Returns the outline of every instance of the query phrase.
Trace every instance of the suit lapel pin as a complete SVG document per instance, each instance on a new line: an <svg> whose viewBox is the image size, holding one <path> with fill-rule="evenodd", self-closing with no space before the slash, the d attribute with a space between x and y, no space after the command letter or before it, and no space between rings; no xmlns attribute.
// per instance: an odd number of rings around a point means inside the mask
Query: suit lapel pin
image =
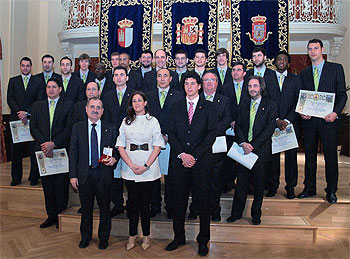
<svg viewBox="0 0 350 259"><path fill-rule="evenodd" d="M199 110L200 109L203 107L199 106Z"/></svg>
<svg viewBox="0 0 350 259"><path fill-rule="evenodd" d="M220 101L220 99L216 101L219 103Z"/></svg>
<svg viewBox="0 0 350 259"><path fill-rule="evenodd" d="M105 129L105 132L108 132L108 129Z"/></svg>
<svg viewBox="0 0 350 259"><path fill-rule="evenodd" d="M172 96L172 93L170 93L170 96Z"/></svg>
<svg viewBox="0 0 350 259"><path fill-rule="evenodd" d="M264 111L264 107L262 107L263 112Z"/></svg>

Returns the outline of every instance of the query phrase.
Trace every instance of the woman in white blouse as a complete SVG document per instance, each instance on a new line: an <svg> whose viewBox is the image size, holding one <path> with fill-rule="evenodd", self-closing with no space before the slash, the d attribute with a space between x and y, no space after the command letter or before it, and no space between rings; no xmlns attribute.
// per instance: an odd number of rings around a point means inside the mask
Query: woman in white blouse
<svg viewBox="0 0 350 259"><path fill-rule="evenodd" d="M129 220L129 238L126 249L129 250L135 247L139 217L141 215L141 222L143 237L142 248L145 250L150 247L150 203L152 191L153 181L161 177L158 159L161 148L165 146L161 131L160 126L156 118L149 115L146 97L143 92L137 91L132 94L128 103L127 117L123 121L119 130L119 134L116 145L123 160L121 168L121 177L125 180L128 192L128 208L127 213Z"/></svg>

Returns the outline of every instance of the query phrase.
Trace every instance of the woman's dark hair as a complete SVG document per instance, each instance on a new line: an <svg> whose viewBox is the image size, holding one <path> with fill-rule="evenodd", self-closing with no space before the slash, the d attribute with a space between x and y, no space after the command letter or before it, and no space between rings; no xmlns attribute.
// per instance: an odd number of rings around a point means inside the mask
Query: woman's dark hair
<svg viewBox="0 0 350 259"><path fill-rule="evenodd" d="M132 123L136 118L136 114L134 108L133 110L132 101L133 97L138 94L139 95L140 95L146 103L147 100L146 95L141 91L136 91L132 93L128 101L127 115L125 119L125 123L128 125L131 125ZM145 113L147 114L149 113L149 109L148 102L145 107Z"/></svg>

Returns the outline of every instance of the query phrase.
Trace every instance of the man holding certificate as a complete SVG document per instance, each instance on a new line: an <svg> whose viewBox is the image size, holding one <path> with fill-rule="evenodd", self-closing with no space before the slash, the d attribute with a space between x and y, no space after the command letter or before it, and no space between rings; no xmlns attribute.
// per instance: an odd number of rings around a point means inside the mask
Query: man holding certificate
<svg viewBox="0 0 350 259"><path fill-rule="evenodd" d="M96 97L87 100L86 109L88 120L84 120L77 123L73 126L70 144L69 162L70 174L69 172L70 179L73 189L78 190L82 209L82 213L80 230L82 239L79 245L80 248L86 248L91 240L92 236L94 199L96 197L100 212L100 221L98 234L100 240L99 249L103 249L107 248L111 225L110 207L111 199L111 187L113 179L113 165L115 164L118 153L113 151L117 136L117 128L112 124L100 120L103 113L103 105L101 100Z"/></svg>
<svg viewBox="0 0 350 259"><path fill-rule="evenodd" d="M51 158L53 157L53 150L56 149L68 148L72 124L72 120L73 102L65 100L66 99L59 97L62 89L59 79L53 77L48 80L46 89L47 99L33 104L30 129L32 135L36 141L36 151L42 151L44 156ZM40 228L46 228L56 223L56 227L58 228L58 214L67 208L69 184L68 173L42 175L41 179L45 198L45 205L48 217L40 226ZM56 168L58 172L63 168Z"/></svg>
<svg viewBox="0 0 350 259"><path fill-rule="evenodd" d="M323 42L318 39L313 39L308 42L307 49L312 65L304 69L300 74L302 82L302 89L310 91L331 93L335 94L335 98L333 110L323 118L312 117L309 115L301 114L304 137L305 151L305 171L304 190L299 194L298 198L305 198L316 195L316 181L317 159L317 154L319 139L322 143L325 161L325 169L327 185L325 190L327 194L326 196L328 203L336 203L337 199L336 195L338 180L337 136L337 119L340 115L347 101L346 88L344 71L341 64L329 62L323 59Z"/></svg>
<svg viewBox="0 0 350 259"><path fill-rule="evenodd" d="M267 169L268 162L270 162L272 157L271 144L271 137L275 129L277 114L277 105L272 101L266 98L266 88L264 78L254 75L248 78L248 89L251 101L242 103L239 107L239 115L235 125L236 139L237 143L242 147L246 155L252 152L256 154L258 158L251 170L249 170L240 164L238 166L237 185L233 201L231 215L226 222L233 222L241 218L246 202L250 173L253 179L254 191L254 198L251 210L252 221L255 226L261 224L261 209L264 191L264 180Z"/></svg>

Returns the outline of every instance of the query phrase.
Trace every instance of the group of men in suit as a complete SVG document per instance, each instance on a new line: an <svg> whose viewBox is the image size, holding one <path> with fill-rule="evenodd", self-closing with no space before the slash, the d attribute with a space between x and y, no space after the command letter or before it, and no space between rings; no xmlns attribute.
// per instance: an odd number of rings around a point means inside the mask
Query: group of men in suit
<svg viewBox="0 0 350 259"><path fill-rule="evenodd" d="M110 217L124 212L123 183L119 177L112 178L114 161L102 168L95 168L91 154L85 154L94 144L83 121L89 120L94 124L92 128L98 127L101 116L104 121L97 132L98 144L108 130L110 134L105 144L111 146L127 110L127 103L132 91L139 90L146 92L151 114L159 120L164 140L171 146L168 174L165 178L165 207L169 218L173 218L175 238L166 250L174 250L185 243L184 223L189 193L191 190L192 200L189 219L200 217L200 232L197 238L200 255L206 255L208 251L207 244L210 238L210 220L220 221L220 192L231 189L237 176L237 185L231 215L226 221L231 222L241 218L249 187L253 185L254 199L252 210L253 224L261 224L261 207L264 191L269 198L275 195L279 186L280 170L280 155L271 153L271 136L275 128L285 130L288 124L292 124L299 137L299 117L295 109L300 89L336 93L334 111L323 119L302 115L305 150L305 188L298 198L305 198L316 194L316 157L319 138L323 146L326 165L327 199L331 204L336 202L338 172L336 146L336 129L337 119L345 105L347 98L345 91L345 77L342 65L325 61L322 55L324 50L322 41L315 39L308 42L308 53L312 64L301 72L300 77L287 71L291 60L289 54L284 51L277 53L274 60L276 72L266 67L266 52L259 46L252 51L253 69L246 71L245 63L237 62L228 67L229 52L221 47L215 52L217 67L206 70L207 53L199 48L194 55L194 70L187 70L188 59L186 51L180 50L175 55L176 70L171 70L166 67L168 59L166 51L159 49L154 54L149 50L144 50L140 57L141 68L134 70L130 69L130 56L125 53L111 53L112 71L106 71L105 64L95 64L95 73L89 70L90 58L86 53L78 57L79 70L72 73L72 59L64 56L60 61L61 76L53 72L54 57L47 55L42 57L43 72L35 76L31 75L32 60L24 56L20 62L21 75L9 79L7 100L11 110L11 120L20 120L26 124L30 118L30 129L36 143L29 143L31 162L30 183L35 186L38 182L39 175L34 152L40 150L49 158L55 148L74 148L70 170L72 187L79 188L83 214L81 227L82 235L81 248L86 247L91 239L91 200L96 195L101 210L100 248L107 248L110 228ZM48 219L40 227L47 227L57 223L57 215L67 207L68 193L68 174L42 177ZM260 157L250 172L223 154L213 154L211 148L217 136L224 136L228 128L234 129L235 136L226 136L228 148L235 142L241 146L246 154L254 152ZM295 198L294 188L297 184L297 149L286 151L286 185L287 199ZM11 186L20 184L22 179L22 154L25 143L12 144ZM152 217L161 211L160 181L156 181L153 190L151 206ZM115 205L111 212L101 200L101 196ZM106 175L96 181L96 173L99 169ZM105 145L100 145L96 152L100 156ZM84 200L82 192L94 194ZM99 193L102 187L108 189L107 193ZM71 145L69 143L73 126ZM85 170L78 172L80 167Z"/></svg>

